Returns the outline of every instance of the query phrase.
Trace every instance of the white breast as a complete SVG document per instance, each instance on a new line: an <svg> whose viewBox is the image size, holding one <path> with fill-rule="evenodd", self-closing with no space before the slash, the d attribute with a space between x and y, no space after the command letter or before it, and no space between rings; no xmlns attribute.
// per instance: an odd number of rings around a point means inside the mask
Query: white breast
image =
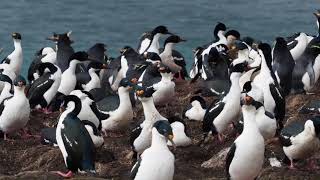
<svg viewBox="0 0 320 180"><path fill-rule="evenodd" d="M5 106L3 111L0 117L0 129L5 132L7 133L12 132L18 130L22 128L26 125L29 120L30 112L30 108L28 100L25 96L19 95L21 96L15 95L14 97L9 100L5 102Z"/></svg>
<svg viewBox="0 0 320 180"><path fill-rule="evenodd" d="M173 179L174 171L174 159L175 159L172 153L168 150L159 150L156 148L149 148L143 153L141 157L142 159L139 169L136 175L135 180L171 180Z"/></svg>

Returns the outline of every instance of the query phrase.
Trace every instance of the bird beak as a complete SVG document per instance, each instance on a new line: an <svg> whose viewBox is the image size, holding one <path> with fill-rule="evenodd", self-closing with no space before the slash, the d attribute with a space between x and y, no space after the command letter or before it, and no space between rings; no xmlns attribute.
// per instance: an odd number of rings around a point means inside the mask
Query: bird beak
<svg viewBox="0 0 320 180"><path fill-rule="evenodd" d="M184 39L180 39L180 42L185 42L188 41Z"/></svg>
<svg viewBox="0 0 320 180"><path fill-rule="evenodd" d="M60 114L61 113L65 111L65 108L64 107L60 107L59 112L60 110Z"/></svg>
<svg viewBox="0 0 320 180"><path fill-rule="evenodd" d="M159 72L164 72L165 71L165 67L160 67L159 70Z"/></svg>
<svg viewBox="0 0 320 180"><path fill-rule="evenodd" d="M131 78L131 83L136 84L137 84L138 81L137 78L133 78L132 80Z"/></svg>
<svg viewBox="0 0 320 180"><path fill-rule="evenodd" d="M244 104L249 105L251 104L253 99L252 98L251 96L246 95L244 99Z"/></svg>
<svg viewBox="0 0 320 180"><path fill-rule="evenodd" d="M138 90L136 93L137 96L142 96L144 94L144 90Z"/></svg>
<svg viewBox="0 0 320 180"><path fill-rule="evenodd" d="M56 36L50 36L52 37L47 37L46 40L57 41L58 41L58 37Z"/></svg>
<svg viewBox="0 0 320 180"><path fill-rule="evenodd" d="M20 87L24 86L24 83L22 82L18 82L18 86Z"/></svg>
<svg viewBox="0 0 320 180"><path fill-rule="evenodd" d="M320 12L318 11L312 14L314 14L318 19L320 16Z"/></svg>
<svg viewBox="0 0 320 180"><path fill-rule="evenodd" d="M171 143L175 151L176 147L176 146L173 140L174 136L175 135L171 134L169 136L168 134L168 139Z"/></svg>

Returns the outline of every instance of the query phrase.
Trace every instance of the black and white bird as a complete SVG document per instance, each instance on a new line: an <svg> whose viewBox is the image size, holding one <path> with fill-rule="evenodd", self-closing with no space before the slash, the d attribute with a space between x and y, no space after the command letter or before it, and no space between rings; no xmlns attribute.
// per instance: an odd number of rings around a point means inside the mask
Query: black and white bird
<svg viewBox="0 0 320 180"><path fill-rule="evenodd" d="M55 65L49 62L44 62L46 63L41 63L37 68L37 70L40 76L38 79L34 80L27 92L27 97L29 100L31 110L32 109L42 109L46 112L48 112L47 108L51 101L55 96L57 92L60 85L61 79L61 71L58 66Z"/></svg>
<svg viewBox="0 0 320 180"><path fill-rule="evenodd" d="M104 114L99 111L95 103L92 99L92 97L89 92L79 90L75 90L70 93L70 95L74 95L78 97L81 101L81 109L78 115L77 116L81 121L84 125L90 135L91 138L96 148L98 148L102 146L104 142L103 136L101 134L101 124L100 119L105 118L109 115L108 114ZM41 143L45 145L55 145L57 144L56 137L56 128L45 128L41 130Z"/></svg>
<svg viewBox="0 0 320 180"><path fill-rule="evenodd" d="M165 105L173 100L175 93L175 84L173 81L173 74L169 67L162 64L159 64L158 70L161 76L161 80L157 82L158 78L152 79L147 80L147 81L154 82L153 87L156 91L153 94L153 98L155 105Z"/></svg>
<svg viewBox="0 0 320 180"><path fill-rule="evenodd" d="M185 42L186 40L183 39L179 36L175 35L171 35L165 40L164 45L164 49L160 56L163 64L169 67L171 71L175 74L177 73L182 74L182 69L185 68L185 62L183 67L180 66L184 64L176 64L176 61L174 60L173 53L173 49L175 45L181 42ZM183 78L182 75L181 77Z"/></svg>
<svg viewBox="0 0 320 180"><path fill-rule="evenodd" d="M203 121L204 116L207 108L205 100L200 96L194 96L190 99L189 103L190 103L187 107L184 113L184 116L191 120L199 121Z"/></svg>
<svg viewBox="0 0 320 180"><path fill-rule="evenodd" d="M124 46L120 51L121 55L114 61L120 61L117 65L114 63L112 64L116 67L113 67L111 64L111 68L117 68L118 69L113 75L109 77L110 79L109 81L111 85L112 90L115 91L118 89L119 84L122 79L127 77L131 79L132 78L136 78L138 79L143 72L147 66L148 63L146 63L144 57L148 54L139 55L134 49L129 46Z"/></svg>
<svg viewBox="0 0 320 180"><path fill-rule="evenodd" d="M159 40L162 35L171 34L168 30L166 26L162 26L158 26L151 31L151 32L144 32L140 39L139 46L137 50L139 54L143 54L145 52L153 52L159 54L159 48L160 48L159 44Z"/></svg>
<svg viewBox="0 0 320 180"><path fill-rule="evenodd" d="M316 116L308 120L304 123L299 121L292 122L283 128L279 137L280 141L283 146L283 150L286 156L284 161L289 160L290 168L295 168L294 163L297 160L307 159L311 160L309 165L313 166L312 157L315 153L319 151L320 145L319 135L320 133L320 117Z"/></svg>
<svg viewBox="0 0 320 180"><path fill-rule="evenodd" d="M244 84L243 88L242 93L246 93L246 96L249 96L253 98L253 99L251 103L256 109L256 122L260 132L263 137L264 137L265 141L270 139L274 137L276 134L277 126L278 128L277 122L273 114L265 110L263 103L263 97L261 89L255 86L252 87L252 85L251 81L249 81Z"/></svg>
<svg viewBox="0 0 320 180"><path fill-rule="evenodd" d="M144 116L144 120L142 124L139 124L136 128L132 130L130 140L133 151L139 156L142 152L150 146L151 142L151 130L152 128L154 123L159 120L167 120L167 118L163 117L156 108L154 103L153 100L152 96L155 91L155 90L152 86L150 87L142 87L138 86L137 88L136 86L136 94L138 98L141 102L143 107Z"/></svg>
<svg viewBox="0 0 320 180"><path fill-rule="evenodd" d="M200 86L198 87L202 90L202 95L207 96L219 96L228 93L231 84L229 78L229 70L228 70L230 62L228 57L225 53L219 52L216 48L212 47L207 54L203 54L203 49L199 46L195 51L195 62L194 66L190 72L190 77L193 78L191 82L195 82L199 78L203 79L203 81L200 81Z"/></svg>
<svg viewBox="0 0 320 180"><path fill-rule="evenodd" d="M290 93L292 84L292 74L295 64L295 62L288 48L287 47L287 43L284 38L280 37L277 37L276 40L274 47L272 51L273 53L272 55L273 59L272 64L272 68L274 72L278 82L283 91L284 95L288 95Z"/></svg>
<svg viewBox="0 0 320 180"><path fill-rule="evenodd" d="M12 133L25 127L28 121L29 121L30 109L29 101L25 95L24 90L25 92L26 81L23 77L19 75L14 81L14 92L13 96L8 97L3 100L0 105L0 130L4 133L4 137L5 141L7 138L7 134Z"/></svg>
<svg viewBox="0 0 320 180"><path fill-rule="evenodd" d="M309 42L308 35L302 32L298 32L300 33L295 33L295 34L291 36L286 38L287 44L288 49L289 49L292 56L294 60L297 60L303 53Z"/></svg>
<svg viewBox="0 0 320 180"><path fill-rule="evenodd" d="M295 93L309 92L315 84L319 78L320 74L320 55L319 57L320 51L320 36L318 36L313 38L307 46L302 55L294 62L296 62L295 66L293 70L292 79L292 92Z"/></svg>
<svg viewBox="0 0 320 180"><path fill-rule="evenodd" d="M120 81L120 87L118 88L119 102L120 103L115 103L115 101L111 100L107 97L98 103L98 105L101 104L101 106L107 106L108 104L112 104L117 106L116 109L110 109L100 108L101 112L102 113L110 115L106 118L101 119L102 127L102 131L106 133L108 131L121 130L125 130L125 129L129 124L133 117L133 111L129 93L133 88L135 84L134 80L132 81L127 78L125 78Z"/></svg>
<svg viewBox="0 0 320 180"><path fill-rule="evenodd" d="M16 32L12 33L12 36L14 44L14 51L5 58L2 60L2 64L9 64L10 67L13 72L17 75L21 74L20 73L23 61L23 54L21 44L21 38L22 40L21 34L20 34Z"/></svg>
<svg viewBox="0 0 320 180"><path fill-rule="evenodd" d="M263 97L263 103L266 111L272 113L275 117L277 121L278 127L278 131L279 129L280 131L283 126L283 122L285 115L285 97L281 89L273 72L271 65L271 46L265 43L260 43L258 49L259 47L258 51L261 57L261 63L260 74L256 75L252 82L253 85L258 87L262 91Z"/></svg>
<svg viewBox="0 0 320 180"><path fill-rule="evenodd" d="M77 116L81 110L81 103L80 99L76 96L72 95L64 96L64 102L62 108L67 108L62 113L59 119L58 125L56 131L56 137L57 143L62 154L66 166L69 171L67 173L63 173L59 171L56 173L64 177L71 177L74 173L79 172L96 173L95 168L95 147L93 142L85 126Z"/></svg>
<svg viewBox="0 0 320 180"><path fill-rule="evenodd" d="M227 45L227 40L225 34L224 36L226 29L227 31L227 28L225 24L220 22L218 22L214 29L213 33L214 39L213 41L203 46L203 48L207 49L206 50L205 53L209 52L212 47L216 47L218 45L222 44Z"/></svg>
<svg viewBox="0 0 320 180"><path fill-rule="evenodd" d="M70 38L72 31L67 32L69 33L58 34L54 33L52 36L47 38L47 39L55 42L57 51L56 54L56 63L63 73L69 66L69 58L75 53L74 50L71 45L73 42Z"/></svg>
<svg viewBox="0 0 320 180"><path fill-rule="evenodd" d="M253 99L250 96L246 96L243 100L242 110L244 122L244 126L243 131L239 137L235 140L230 149L227 155L226 160L226 168L227 178L230 179L253 180L257 178L262 168L264 161L264 154L265 150L264 139L259 130L256 121L256 108L251 104Z"/></svg>
<svg viewBox="0 0 320 180"><path fill-rule="evenodd" d="M158 180L172 180L174 173L174 163L175 157L169 149L167 145L167 139L172 143L173 136L173 132L171 127L167 120L160 120L153 124L152 131L152 142L150 147L143 152L140 159L136 163L133 167L131 171L131 178L137 180L149 179Z"/></svg>
<svg viewBox="0 0 320 180"><path fill-rule="evenodd" d="M183 147L188 146L192 144L192 141L190 137L188 132L186 123L178 116L171 116L173 117L169 117L168 120L172 129L174 135L175 135L173 140L174 144L171 144L173 143L169 141L168 144L170 146L181 146Z"/></svg>
<svg viewBox="0 0 320 180"><path fill-rule="evenodd" d="M79 87L79 89L82 89L89 92L91 90L97 88L101 88L101 80L99 76L100 71L107 68L107 65L99 62L90 62L87 67L87 71L78 73L76 74L77 84Z"/></svg>
<svg viewBox="0 0 320 180"><path fill-rule="evenodd" d="M243 62L230 67L230 78L231 84L230 91L223 97L219 101L215 101L210 105L206 111L203 122L203 126L204 138L206 138L207 134L211 131L213 135L218 135L219 140L222 141L222 133L227 129L228 125L232 123L232 121L237 121L239 116L241 107L240 106L240 100L241 92L239 83L239 79L244 72L252 68L248 66L247 62Z"/></svg>
<svg viewBox="0 0 320 180"><path fill-rule="evenodd" d="M48 110L52 112L57 111L58 111L59 108L63 100L63 97L70 94L75 88L77 83L76 78L76 70L77 64L78 64L85 61L96 61L96 60L90 57L87 53L83 51L79 51L71 55L68 60L69 65L67 69L62 73L61 78L61 82L57 93L49 105Z"/></svg>
<svg viewBox="0 0 320 180"><path fill-rule="evenodd" d="M51 63L56 65L56 59L57 55L55 50L53 48L49 47L47 47L40 49L36 54L35 52L35 56L32 62L29 67L28 72L28 79L31 84L35 79L36 79L40 77L38 70L37 72L38 66L42 63Z"/></svg>
<svg viewBox="0 0 320 180"><path fill-rule="evenodd" d="M301 57L307 46L315 37L319 36L320 32L320 26L319 28L320 20L320 12L318 9L314 14L317 20L316 21L318 32L317 32L318 34L314 36L308 35L307 34L303 32L299 32L294 34L291 36L286 38L287 42L288 49L289 49L292 56L295 61Z"/></svg>

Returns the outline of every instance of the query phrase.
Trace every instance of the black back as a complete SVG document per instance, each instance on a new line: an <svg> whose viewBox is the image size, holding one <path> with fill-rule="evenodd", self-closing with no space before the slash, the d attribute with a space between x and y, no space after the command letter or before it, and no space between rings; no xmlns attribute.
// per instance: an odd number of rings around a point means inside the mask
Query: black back
<svg viewBox="0 0 320 180"><path fill-rule="evenodd" d="M83 171L91 172L95 171L95 167L94 163L95 159L95 148L92 140L90 136L83 123L79 120L75 114L69 113L65 118L63 122L64 128L65 129L61 129L61 134L64 145L68 155L66 159L67 168L75 173L79 169Z"/></svg>
<svg viewBox="0 0 320 180"><path fill-rule="evenodd" d="M227 177L230 178L229 170L230 166L231 163L234 157L234 156L236 149L236 145L237 144L233 143L226 157L226 163L225 165Z"/></svg>
<svg viewBox="0 0 320 180"><path fill-rule="evenodd" d="M292 75L293 69L295 65L295 62L288 48L287 47L287 42L283 39L285 38L278 37L277 39L276 37L276 42L275 46L273 50L273 66L272 68L275 73L276 71L278 75L280 80L280 86L283 90L286 96L290 93L292 80Z"/></svg>
<svg viewBox="0 0 320 180"><path fill-rule="evenodd" d="M203 121L202 129L204 133L209 133L211 130L213 135L217 134L217 133L214 126L213 127L213 122L216 117L220 114L224 107L225 103L221 101L214 101L209 107L206 111Z"/></svg>

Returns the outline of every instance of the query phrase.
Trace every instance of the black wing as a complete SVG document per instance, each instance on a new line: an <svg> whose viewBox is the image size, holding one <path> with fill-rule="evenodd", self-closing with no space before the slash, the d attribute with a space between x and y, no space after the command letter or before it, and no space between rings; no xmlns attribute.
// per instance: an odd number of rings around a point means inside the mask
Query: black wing
<svg viewBox="0 0 320 180"><path fill-rule="evenodd" d="M225 164L227 176L229 179L230 177L229 171L230 165L234 157L234 156L236 149L236 145L237 144L233 143L226 157L226 166Z"/></svg>
<svg viewBox="0 0 320 180"><path fill-rule="evenodd" d="M81 72L76 74L76 78L77 82L76 89L83 89L82 86L83 84L87 84L91 79L91 78L88 72Z"/></svg>
<svg viewBox="0 0 320 180"><path fill-rule="evenodd" d="M136 138L138 138L142 130L141 126L140 125L140 124L134 128L130 133L130 137L129 141L130 139L130 144L133 149L134 149L134 142Z"/></svg>
<svg viewBox="0 0 320 180"><path fill-rule="evenodd" d="M216 102L215 100L206 111L203 122L203 127L202 125L203 132L207 132L208 133L211 129L212 131L213 126L213 122L216 117L220 114L224 107L225 103L221 101Z"/></svg>
<svg viewBox="0 0 320 180"><path fill-rule="evenodd" d="M98 102L97 103L98 109L102 111L113 111L117 109L120 103L120 100L118 95L112 95L105 97L105 98Z"/></svg>
<svg viewBox="0 0 320 180"><path fill-rule="evenodd" d="M182 70L180 71L181 75L184 79L189 77L189 75L186 68L186 61L184 57L179 51L175 50L174 51L173 49L172 54L175 64L180 65L178 66L182 67Z"/></svg>
<svg viewBox="0 0 320 180"><path fill-rule="evenodd" d="M37 70L39 65L42 63L41 60L42 58L46 56L47 55L36 55L34 58L34 59L30 65L28 71L28 78L29 82L33 81L34 79L33 74L36 73L36 69Z"/></svg>
<svg viewBox="0 0 320 180"><path fill-rule="evenodd" d="M1 116L3 111L5 107L5 104L4 106L5 101L6 101L12 98L14 96L12 96L5 98L0 104L0 116Z"/></svg>
<svg viewBox="0 0 320 180"><path fill-rule="evenodd" d="M139 169L142 159L140 157L133 167L130 173L130 177L131 179L135 179L135 177Z"/></svg>
<svg viewBox="0 0 320 180"><path fill-rule="evenodd" d="M280 131L283 127L283 121L285 116L285 112L286 104L285 99L279 88L277 88L275 84L269 84L269 86L271 94L275 101L276 105L274 114L277 121L279 127L277 128L280 128Z"/></svg>
<svg viewBox="0 0 320 180"><path fill-rule="evenodd" d="M130 64L128 70L126 74L126 77L130 79L134 78L139 79L139 78L141 75L149 65L151 63L144 61L146 62L135 64Z"/></svg>
<svg viewBox="0 0 320 180"><path fill-rule="evenodd" d="M75 173L78 169L88 171L94 171L95 169L94 164L95 148L92 140L83 123L73 114L69 113L65 118L63 122L64 127L65 128L61 129L61 134L64 145L68 155L67 158L67 167Z"/></svg>
<svg viewBox="0 0 320 180"><path fill-rule="evenodd" d="M280 141L283 146L290 146L291 144L290 137L292 137L296 136L301 133L304 129L304 123L306 122L299 121L295 121L293 122L292 122L283 128L281 132L279 137Z"/></svg>
<svg viewBox="0 0 320 180"><path fill-rule="evenodd" d="M142 34L140 38L139 43L137 50L138 53L140 50L144 52L149 48L151 44L152 34L150 32L146 32ZM143 42L146 43L147 42L148 44L143 44L143 47L142 44ZM146 40L145 42L143 41L145 40ZM144 49L141 49L142 48Z"/></svg>
<svg viewBox="0 0 320 180"><path fill-rule="evenodd" d="M35 80L33 84L32 82L30 89L28 90L27 97L29 99L30 105L35 105L40 104L45 107L46 106L47 106L49 102L41 102L44 101L43 94L51 87L55 80L49 79L50 75L51 74L47 73L46 74ZM43 104L44 103L46 104Z"/></svg>
<svg viewBox="0 0 320 180"><path fill-rule="evenodd" d="M152 65L151 65L147 67L143 76L142 81L143 81L142 85L148 87L161 81L161 74L159 72L157 67Z"/></svg>
<svg viewBox="0 0 320 180"><path fill-rule="evenodd" d="M108 95L108 91L107 93L106 90L103 88L93 88L95 89L91 89L89 92L92 96L94 101L97 102L99 102L100 101Z"/></svg>
<svg viewBox="0 0 320 180"><path fill-rule="evenodd" d="M57 144L56 137L56 128L45 128L41 130L41 140L40 138L41 144L46 145L52 145Z"/></svg>
<svg viewBox="0 0 320 180"><path fill-rule="evenodd" d="M109 114L105 113L99 111L96 103L94 102L90 105L91 109L100 121L106 119L107 119L111 116Z"/></svg>
<svg viewBox="0 0 320 180"><path fill-rule="evenodd" d="M63 73L69 66L69 58L70 58L73 53L74 55L74 50L71 46L70 44L62 42L58 42L57 47L58 45L57 56L57 64Z"/></svg>

